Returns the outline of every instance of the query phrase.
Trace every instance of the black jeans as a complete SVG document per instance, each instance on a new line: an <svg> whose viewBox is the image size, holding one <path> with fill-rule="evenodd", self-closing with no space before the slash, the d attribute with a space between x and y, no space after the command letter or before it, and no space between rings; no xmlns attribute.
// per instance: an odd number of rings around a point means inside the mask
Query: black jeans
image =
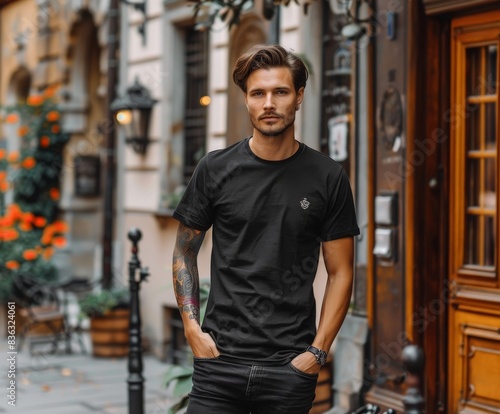
<svg viewBox="0 0 500 414"><path fill-rule="evenodd" d="M194 358L193 388L189 396L188 414L307 414L312 406L318 375L309 374L298 371L291 363L279 366L255 366L243 365L227 362L218 358L208 359Z"/></svg>

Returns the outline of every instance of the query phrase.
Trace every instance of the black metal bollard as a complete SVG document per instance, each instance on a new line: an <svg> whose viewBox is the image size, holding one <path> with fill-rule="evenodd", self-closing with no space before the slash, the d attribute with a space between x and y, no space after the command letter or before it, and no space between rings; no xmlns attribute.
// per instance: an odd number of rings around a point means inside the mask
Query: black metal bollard
<svg viewBox="0 0 500 414"><path fill-rule="evenodd" d="M408 373L406 381L408 386L406 395L403 400L405 410L405 414L424 414L424 404L425 402L420 390L420 380L425 364L425 357L422 349L415 345L409 345L404 348L402 354L402 359L405 369Z"/></svg>
<svg viewBox="0 0 500 414"><path fill-rule="evenodd" d="M132 255L129 264L130 313L129 334L129 354L128 367L129 375L127 380L128 384L129 414L144 414L144 379L142 375L143 368L142 359L141 326L139 298L140 283L146 279L149 273L147 268L141 268L141 264L138 256L138 243L142 236L141 230L132 227L127 236L132 243L131 251ZM139 270L139 279L136 278L136 271Z"/></svg>

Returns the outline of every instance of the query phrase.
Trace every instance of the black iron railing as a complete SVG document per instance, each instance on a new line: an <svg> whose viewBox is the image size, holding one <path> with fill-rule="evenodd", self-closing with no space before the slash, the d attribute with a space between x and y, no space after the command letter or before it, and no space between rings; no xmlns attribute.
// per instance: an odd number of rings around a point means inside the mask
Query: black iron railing
<svg viewBox="0 0 500 414"><path fill-rule="evenodd" d="M402 354L402 359L406 374L407 391L403 400L404 408L404 414L424 414L425 399L422 397L420 379L425 365L425 358L422 349L414 345L409 345L404 348ZM368 404L351 413L354 414L379 414L381 411L380 407L373 404ZM396 410L390 408L381 414L396 414Z"/></svg>
<svg viewBox="0 0 500 414"><path fill-rule="evenodd" d="M129 373L128 380L129 414L144 414L144 379L142 373L143 369L142 356L141 322L140 313L139 291L141 282L145 280L149 275L148 268L142 267L138 255L138 243L142 236L141 230L134 228L129 231L128 236L132 243L131 256L129 263L130 314L129 335L129 352L128 369ZM139 270L139 277L137 277L137 270Z"/></svg>

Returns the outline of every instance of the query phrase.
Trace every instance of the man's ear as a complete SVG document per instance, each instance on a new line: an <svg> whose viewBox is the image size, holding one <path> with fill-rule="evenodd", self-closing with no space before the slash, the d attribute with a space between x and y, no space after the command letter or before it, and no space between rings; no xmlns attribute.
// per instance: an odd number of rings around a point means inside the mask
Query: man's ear
<svg viewBox="0 0 500 414"><path fill-rule="evenodd" d="M245 104L248 111L249 107L248 109L247 95L248 94L244 93Z"/></svg>
<svg viewBox="0 0 500 414"><path fill-rule="evenodd" d="M305 88L303 87L301 87L297 92L297 100L296 105L299 106L302 102L303 101Z"/></svg>

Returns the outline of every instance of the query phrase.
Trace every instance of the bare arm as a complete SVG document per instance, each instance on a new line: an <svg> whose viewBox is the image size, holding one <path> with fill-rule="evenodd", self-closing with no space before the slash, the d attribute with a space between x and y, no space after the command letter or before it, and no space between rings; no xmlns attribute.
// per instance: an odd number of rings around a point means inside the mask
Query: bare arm
<svg viewBox="0 0 500 414"><path fill-rule="evenodd" d="M200 320L199 276L197 264L198 253L206 233L192 228L180 223L178 228L176 242L173 255L173 283L175 296L183 322L185 334L195 356L207 358L217 356L218 352L214 342L209 335L201 331Z"/></svg>
<svg viewBox="0 0 500 414"><path fill-rule="evenodd" d="M178 228L176 242L173 255L173 278L174 290L178 306L185 325L190 325L195 322L200 325L199 314L199 277L197 265L197 256L205 235L205 233L186 226L180 223Z"/></svg>
<svg viewBox="0 0 500 414"><path fill-rule="evenodd" d="M348 237L323 243L323 254L328 277L320 317L317 333L312 345L327 352L329 351L334 340L346 316L348 309L352 292L353 276L353 237ZM313 355L308 351L296 357L293 363L297 368L307 372L319 372L319 367Z"/></svg>

